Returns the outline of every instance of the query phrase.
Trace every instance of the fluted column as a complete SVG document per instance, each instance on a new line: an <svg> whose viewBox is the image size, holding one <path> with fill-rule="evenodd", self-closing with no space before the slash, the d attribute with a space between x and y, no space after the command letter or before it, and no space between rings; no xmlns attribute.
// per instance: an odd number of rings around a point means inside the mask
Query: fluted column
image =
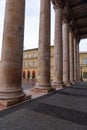
<svg viewBox="0 0 87 130"><path fill-rule="evenodd" d="M70 81L73 85L74 81L74 52L73 54L74 50L74 46L73 33L72 27L70 27L69 30L69 51L70 65Z"/></svg>
<svg viewBox="0 0 87 130"><path fill-rule="evenodd" d="M54 70L53 81L53 85L52 83L53 87L57 88L58 87L63 87L63 52L62 37L62 26L63 12L63 5L58 3L57 3L55 7L55 34L54 49Z"/></svg>
<svg viewBox="0 0 87 130"><path fill-rule="evenodd" d="M77 40L75 36L74 37L74 81L77 82Z"/></svg>
<svg viewBox="0 0 87 130"><path fill-rule="evenodd" d="M21 81L22 77L21 78L22 72L22 63L23 47L24 29L24 22L25 4L25 0L6 0L5 20L4 25L3 41L2 50L2 54L0 68L0 101L4 99L4 101L8 99L8 100L15 99L20 99L24 97L24 93L23 93L21 85Z"/></svg>
<svg viewBox="0 0 87 130"><path fill-rule="evenodd" d="M66 86L70 86L70 71L69 58L69 22L67 17L64 18L63 27L63 81L65 85Z"/></svg>
<svg viewBox="0 0 87 130"><path fill-rule="evenodd" d="M40 21L39 36L39 43L38 58L38 69L37 82L35 87L34 90L39 91L45 91L43 92L47 91L46 92L51 90L50 77L50 6L51 8L50 4L50 0L41 0L40 3Z"/></svg>

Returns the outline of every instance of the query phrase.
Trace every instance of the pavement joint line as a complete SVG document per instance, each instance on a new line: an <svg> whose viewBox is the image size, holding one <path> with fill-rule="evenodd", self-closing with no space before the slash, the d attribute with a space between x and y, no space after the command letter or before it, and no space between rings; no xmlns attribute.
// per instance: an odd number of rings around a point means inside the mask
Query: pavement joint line
<svg viewBox="0 0 87 130"><path fill-rule="evenodd" d="M87 126L87 112L84 112L76 110L71 109L58 106L56 106L48 104L43 103L39 103L37 108L30 109L32 110L39 113L47 115L52 116L56 118L60 118L60 119L69 121L82 125Z"/></svg>
<svg viewBox="0 0 87 130"><path fill-rule="evenodd" d="M85 87L81 88L77 86L78 87L71 87L71 89L75 89L79 90L77 89L82 90L87 90L86 86L85 88L83 88Z"/></svg>
<svg viewBox="0 0 87 130"><path fill-rule="evenodd" d="M76 93L64 92L62 91L57 94L61 94L69 96L79 97L83 98L87 98L87 95L83 94L76 94L78 93L74 94Z"/></svg>

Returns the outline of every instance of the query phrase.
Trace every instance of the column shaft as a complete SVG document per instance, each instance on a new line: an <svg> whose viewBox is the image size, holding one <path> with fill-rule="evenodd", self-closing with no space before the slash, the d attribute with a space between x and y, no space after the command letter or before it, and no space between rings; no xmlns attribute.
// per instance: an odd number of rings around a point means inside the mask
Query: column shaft
<svg viewBox="0 0 87 130"><path fill-rule="evenodd" d="M22 67L22 63L23 47L24 29L24 23L25 5L25 0L7 0L6 3L5 17L4 28L3 38L2 53L0 68L0 99L11 99L20 98L24 97L24 93L22 91L21 83Z"/></svg>
<svg viewBox="0 0 87 130"><path fill-rule="evenodd" d="M62 87L63 85L63 53L62 50L63 52L62 47L63 47L62 44L62 19L63 13L62 15L63 9L61 8L56 8L55 11L55 36L54 51L54 72L53 83L53 87Z"/></svg>
<svg viewBox="0 0 87 130"><path fill-rule="evenodd" d="M71 28L69 31L69 52L70 56L69 54L70 62L70 82L73 83L74 83L74 52L73 54L74 50L74 46L73 33Z"/></svg>
<svg viewBox="0 0 87 130"><path fill-rule="evenodd" d="M77 79L77 44L76 37L74 37L74 80L76 83Z"/></svg>
<svg viewBox="0 0 87 130"><path fill-rule="evenodd" d="M77 43L77 80L80 81L80 65L79 52L79 43Z"/></svg>
<svg viewBox="0 0 87 130"><path fill-rule="evenodd" d="M38 69L37 82L35 87L38 91L49 90L51 89L50 78L50 0L41 0L40 9L40 21L39 36L39 43L38 58Z"/></svg>
<svg viewBox="0 0 87 130"><path fill-rule="evenodd" d="M63 24L63 81L66 86L69 86L70 84L70 72L69 59L69 28L68 23L65 19L65 22Z"/></svg>

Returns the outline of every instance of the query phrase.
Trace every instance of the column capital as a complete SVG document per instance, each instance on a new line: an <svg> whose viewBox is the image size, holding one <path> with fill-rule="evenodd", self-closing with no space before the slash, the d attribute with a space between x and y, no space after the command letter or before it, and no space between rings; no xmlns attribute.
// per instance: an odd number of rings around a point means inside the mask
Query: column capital
<svg viewBox="0 0 87 130"><path fill-rule="evenodd" d="M63 23L69 23L71 18L70 15L69 15L65 13L63 13Z"/></svg>
<svg viewBox="0 0 87 130"><path fill-rule="evenodd" d="M64 8L65 4L65 0L52 0L53 6L54 4L54 9L63 8Z"/></svg>
<svg viewBox="0 0 87 130"><path fill-rule="evenodd" d="M74 27L72 23L70 21L69 26L69 32L74 32Z"/></svg>
<svg viewBox="0 0 87 130"><path fill-rule="evenodd" d="M78 41L80 41L79 33L75 30L74 33L75 39Z"/></svg>

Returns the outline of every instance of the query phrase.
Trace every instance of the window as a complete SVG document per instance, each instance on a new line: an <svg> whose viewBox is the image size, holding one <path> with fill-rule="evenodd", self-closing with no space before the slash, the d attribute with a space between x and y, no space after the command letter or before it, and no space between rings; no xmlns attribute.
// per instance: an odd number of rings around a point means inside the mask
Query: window
<svg viewBox="0 0 87 130"><path fill-rule="evenodd" d="M27 61L25 64L25 67L27 67Z"/></svg>
<svg viewBox="0 0 87 130"><path fill-rule="evenodd" d="M82 64L87 64L87 58L83 58L82 60Z"/></svg>
<svg viewBox="0 0 87 130"><path fill-rule="evenodd" d="M27 61L26 63L25 61L23 64L23 67L27 67L28 65Z"/></svg>
<svg viewBox="0 0 87 130"><path fill-rule="evenodd" d="M31 54L28 54L28 57L31 58Z"/></svg>
<svg viewBox="0 0 87 130"><path fill-rule="evenodd" d="M23 62L23 67L25 67L25 62Z"/></svg>
<svg viewBox="0 0 87 130"><path fill-rule="evenodd" d="M83 78L87 78L87 72L83 72Z"/></svg>
<svg viewBox="0 0 87 130"><path fill-rule="evenodd" d="M29 61L28 63L28 67L32 66L31 65Z"/></svg>
<svg viewBox="0 0 87 130"><path fill-rule="evenodd" d="M33 53L33 57L36 58L37 57L36 53Z"/></svg>
<svg viewBox="0 0 87 130"><path fill-rule="evenodd" d="M36 66L36 62L34 60L33 64L34 68Z"/></svg>
<svg viewBox="0 0 87 130"><path fill-rule="evenodd" d="M36 56L34 52L33 56L35 59Z"/></svg>
<svg viewBox="0 0 87 130"><path fill-rule="evenodd" d="M27 56L28 55L24 54L24 58L27 58Z"/></svg>
<svg viewBox="0 0 87 130"><path fill-rule="evenodd" d="M23 62L23 67L26 67L27 65L27 63L25 62Z"/></svg>

